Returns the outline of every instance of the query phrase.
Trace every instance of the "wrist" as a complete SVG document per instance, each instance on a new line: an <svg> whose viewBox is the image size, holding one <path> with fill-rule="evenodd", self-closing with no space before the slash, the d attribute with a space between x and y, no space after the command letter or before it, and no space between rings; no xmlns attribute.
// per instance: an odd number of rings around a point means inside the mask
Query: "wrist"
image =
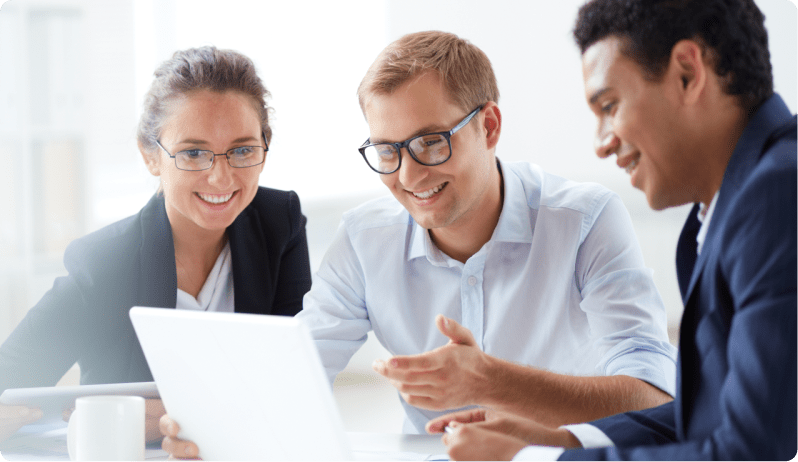
<svg viewBox="0 0 798 462"><path fill-rule="evenodd" d="M497 402L501 402L500 398L501 394L500 388L501 366L500 362L497 358L480 351L480 358L475 369L474 386L472 388L474 395L471 400L473 404L488 407L494 406Z"/></svg>

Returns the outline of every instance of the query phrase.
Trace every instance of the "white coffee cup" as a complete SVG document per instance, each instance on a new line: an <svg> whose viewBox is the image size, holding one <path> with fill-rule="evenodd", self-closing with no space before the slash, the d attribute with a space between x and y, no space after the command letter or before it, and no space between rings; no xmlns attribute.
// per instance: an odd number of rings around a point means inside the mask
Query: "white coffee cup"
<svg viewBox="0 0 798 462"><path fill-rule="evenodd" d="M70 459L81 461L112 460L118 461L127 460L144 460L145 438L145 399L138 396L109 396L104 395L77 398L75 408L69 420L67 442Z"/></svg>

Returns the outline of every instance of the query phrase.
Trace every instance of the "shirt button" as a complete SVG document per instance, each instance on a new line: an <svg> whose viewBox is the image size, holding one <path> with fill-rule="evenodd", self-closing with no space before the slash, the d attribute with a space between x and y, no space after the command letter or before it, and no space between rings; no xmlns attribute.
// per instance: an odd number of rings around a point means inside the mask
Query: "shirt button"
<svg viewBox="0 0 798 462"><path fill-rule="evenodd" d="M472 276L468 278L468 283L470 286L474 286L477 282L477 281L476 277Z"/></svg>

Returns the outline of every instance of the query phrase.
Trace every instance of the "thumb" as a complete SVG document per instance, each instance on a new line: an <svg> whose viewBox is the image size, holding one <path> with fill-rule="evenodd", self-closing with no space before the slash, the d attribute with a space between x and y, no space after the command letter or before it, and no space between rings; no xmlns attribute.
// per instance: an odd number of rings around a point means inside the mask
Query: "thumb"
<svg viewBox="0 0 798 462"><path fill-rule="evenodd" d="M470 346L476 346L476 342L470 330L464 327L455 321L440 314L435 319L438 330L450 339L450 343L459 344Z"/></svg>

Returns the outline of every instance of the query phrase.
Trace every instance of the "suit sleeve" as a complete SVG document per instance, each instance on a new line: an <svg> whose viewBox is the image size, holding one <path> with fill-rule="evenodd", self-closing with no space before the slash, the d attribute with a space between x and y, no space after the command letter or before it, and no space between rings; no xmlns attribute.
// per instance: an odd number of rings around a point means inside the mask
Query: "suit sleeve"
<svg viewBox="0 0 798 462"><path fill-rule="evenodd" d="M0 348L0 391L10 388L50 386L55 385L67 370L80 358L88 332L84 330L92 324L86 317L87 304L81 286L80 280L88 276L82 273L87 269L81 264L74 248L65 252L65 263L71 274L56 279L53 286L27 314Z"/></svg>
<svg viewBox="0 0 798 462"><path fill-rule="evenodd" d="M306 228L307 219L302 213L299 198L295 192L289 192L288 217L290 224L290 234L281 256L274 300L271 314L293 316L302 310L302 299L311 287L311 276Z"/></svg>
<svg viewBox="0 0 798 462"><path fill-rule="evenodd" d="M793 145L791 162L787 156L787 167L772 169L754 178L729 205L729 213L720 236L720 261L716 286L710 289L725 296L715 301L728 306L733 314L727 338L715 338L702 348L700 360L712 360L712 346L725 342L728 371L718 392L717 401L720 424L701 438L653 446L626 446L654 434L653 426L666 424L665 415L641 427L619 425L614 428L606 424L620 421L598 421L598 425L612 440L625 443L612 448L566 451L562 459L729 460L743 459L782 460L796 457L796 278L796 234L796 168ZM767 162L784 161L773 155ZM631 419L628 414L617 419Z"/></svg>

